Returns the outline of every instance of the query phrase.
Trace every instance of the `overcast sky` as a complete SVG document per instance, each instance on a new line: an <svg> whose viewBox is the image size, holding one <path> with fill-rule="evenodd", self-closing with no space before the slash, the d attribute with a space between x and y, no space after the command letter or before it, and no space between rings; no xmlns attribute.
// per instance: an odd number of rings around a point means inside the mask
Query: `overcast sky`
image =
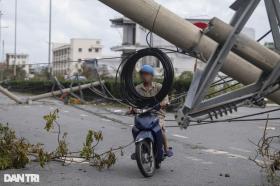
<svg viewBox="0 0 280 186"><path fill-rule="evenodd" d="M119 30L110 27L110 23L109 19L121 16L118 13L96 0L53 0L53 42L69 42L70 38L96 38L101 39L105 48L103 54L106 55L115 55L109 48L120 43L121 43L121 34ZM47 62L48 46L48 22L49 0L18 0L18 52L30 54L30 63L34 63ZM228 8L234 0L157 0L157 1L184 18L210 18L214 16L218 17L228 22L234 12ZM1 0L0 5L0 9L4 13L2 25L9 28L2 28L2 37L5 41L5 52L13 52L14 44L14 5L15 0ZM269 27L263 2L258 8L249 22L247 26L252 27L256 30L256 37L260 36L264 33L269 30ZM265 40L271 40L270 36Z"/></svg>

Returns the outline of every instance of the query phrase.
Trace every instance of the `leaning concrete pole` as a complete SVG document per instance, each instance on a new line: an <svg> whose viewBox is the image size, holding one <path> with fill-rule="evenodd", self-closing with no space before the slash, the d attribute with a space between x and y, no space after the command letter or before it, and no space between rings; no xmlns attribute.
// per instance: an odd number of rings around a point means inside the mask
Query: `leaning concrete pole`
<svg viewBox="0 0 280 186"><path fill-rule="evenodd" d="M64 93L68 93L77 91L83 89L81 90L86 89L91 87L100 85L100 82L93 82L95 83L90 83L79 86L71 87L73 88L68 88L64 89L51 92L47 93L34 96L29 97L26 102L28 103L29 102L38 100L54 96L56 96L60 95ZM104 81L101 81L101 83L104 83Z"/></svg>
<svg viewBox="0 0 280 186"><path fill-rule="evenodd" d="M19 99L21 98L19 98L15 95L6 89L1 86L0 87L0 92L7 96L8 97L13 100L17 103L19 104L24 103Z"/></svg>
<svg viewBox="0 0 280 186"><path fill-rule="evenodd" d="M152 31L176 46L186 50L195 50L199 52L201 60L206 61L211 55L217 47L217 42L205 35L203 35L199 29L191 23L173 13L153 0L98 0L100 1L146 28ZM262 70L232 52L228 56L222 69L223 72L231 77L244 84L249 84L255 82L259 77L262 72ZM280 105L280 91L278 91L268 97Z"/></svg>
<svg viewBox="0 0 280 186"><path fill-rule="evenodd" d="M251 62L256 66L264 70L265 71L272 71L276 64L280 62L280 55L255 41L251 39L247 36L243 34L241 34L237 36L237 41L235 45L232 50L233 50L233 52L237 54L243 58ZM222 43L226 41L228 35L229 35L233 28L232 27L221 20L215 17L210 21L208 30L206 34L208 36L214 40L219 43Z"/></svg>

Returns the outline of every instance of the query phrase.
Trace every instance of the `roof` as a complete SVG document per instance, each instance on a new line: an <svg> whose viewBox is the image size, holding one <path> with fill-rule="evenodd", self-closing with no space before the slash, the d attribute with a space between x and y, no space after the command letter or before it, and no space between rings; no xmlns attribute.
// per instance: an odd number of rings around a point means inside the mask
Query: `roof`
<svg viewBox="0 0 280 186"><path fill-rule="evenodd" d="M110 20L112 24L112 26L121 26L129 24L137 24L135 22L125 17L122 17L118 18L110 19Z"/></svg>
<svg viewBox="0 0 280 186"><path fill-rule="evenodd" d="M24 56L22 55L26 56L29 56L29 54L23 53L16 53L17 56ZM13 53L7 53L5 54L11 56L12 55L16 55Z"/></svg>

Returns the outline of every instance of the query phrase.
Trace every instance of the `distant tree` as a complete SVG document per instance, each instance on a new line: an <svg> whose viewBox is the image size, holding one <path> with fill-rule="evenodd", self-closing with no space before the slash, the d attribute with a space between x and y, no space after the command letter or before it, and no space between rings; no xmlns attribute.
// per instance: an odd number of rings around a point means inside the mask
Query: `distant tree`
<svg viewBox="0 0 280 186"><path fill-rule="evenodd" d="M24 67L21 67L17 66L16 69L16 77L14 77L14 68L11 66L7 66L7 68L2 69L1 72L1 79L4 80L13 80L11 79L18 80L24 80L26 77L26 71L22 68Z"/></svg>
<svg viewBox="0 0 280 186"><path fill-rule="evenodd" d="M42 68L39 72L35 72L34 75L35 76L31 79L36 80L48 80L49 78L48 68L46 67Z"/></svg>
<svg viewBox="0 0 280 186"><path fill-rule="evenodd" d="M193 73L190 71L186 71L182 72L182 73L179 77L180 80L192 80L193 76Z"/></svg>
<svg viewBox="0 0 280 186"><path fill-rule="evenodd" d="M96 74L95 72L94 74L95 70L92 66L92 65L84 63L82 66L82 70L81 75L85 76L88 80L91 80L96 78Z"/></svg>

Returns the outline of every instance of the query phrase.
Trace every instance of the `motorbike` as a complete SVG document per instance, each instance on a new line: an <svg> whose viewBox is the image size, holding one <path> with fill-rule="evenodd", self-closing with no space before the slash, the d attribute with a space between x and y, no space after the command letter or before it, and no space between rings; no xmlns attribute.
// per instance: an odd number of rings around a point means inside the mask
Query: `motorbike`
<svg viewBox="0 0 280 186"><path fill-rule="evenodd" d="M144 177L150 177L154 175L156 169L160 169L161 163L164 159L163 142L163 138L158 116L154 113L150 112L144 112L146 113L139 114L135 116L135 121L133 129L132 127L132 132L135 144L135 148L134 159L136 160L138 167L140 171Z"/></svg>

